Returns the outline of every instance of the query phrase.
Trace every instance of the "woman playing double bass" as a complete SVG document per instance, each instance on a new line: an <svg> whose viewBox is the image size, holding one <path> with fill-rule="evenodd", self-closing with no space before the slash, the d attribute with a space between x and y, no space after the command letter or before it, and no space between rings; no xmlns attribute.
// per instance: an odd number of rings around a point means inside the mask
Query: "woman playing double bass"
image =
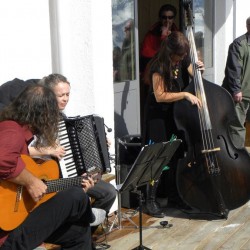
<svg viewBox="0 0 250 250"><path fill-rule="evenodd" d="M182 90L188 85L189 81L188 77L185 77L187 72L191 77L193 74L193 69L189 55L190 48L188 40L182 32L174 31L163 41L159 51L148 64L145 75L145 79L150 86L150 91L145 103L143 131L143 144L148 144L166 141L170 141L172 134L178 134L173 117L173 103L185 99L193 105L197 105L201 109L201 102L196 96L188 92ZM147 187L146 201L144 211L152 216L158 217L162 217L165 215L155 200L158 183L158 180L153 180ZM204 70L204 65L202 61L197 61L197 68L202 71ZM169 176L171 171L175 171L174 166L167 171Z"/></svg>

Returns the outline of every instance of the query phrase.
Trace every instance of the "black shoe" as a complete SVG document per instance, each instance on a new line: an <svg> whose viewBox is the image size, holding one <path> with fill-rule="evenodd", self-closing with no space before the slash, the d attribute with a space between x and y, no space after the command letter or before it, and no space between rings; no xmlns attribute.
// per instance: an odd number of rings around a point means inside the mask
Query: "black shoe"
<svg viewBox="0 0 250 250"><path fill-rule="evenodd" d="M143 207L143 212L153 217L160 218L166 217L165 216L165 214L159 206L156 201L152 200L146 200L146 201Z"/></svg>

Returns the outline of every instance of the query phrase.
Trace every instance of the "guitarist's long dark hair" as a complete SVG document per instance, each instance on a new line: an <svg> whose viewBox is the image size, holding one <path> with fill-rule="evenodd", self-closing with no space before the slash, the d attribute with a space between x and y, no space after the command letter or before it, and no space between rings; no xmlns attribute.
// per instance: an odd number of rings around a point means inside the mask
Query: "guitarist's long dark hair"
<svg viewBox="0 0 250 250"><path fill-rule="evenodd" d="M59 115L59 111L57 102L56 97L52 90L46 87L42 86L38 84L29 86L10 104L4 108L0 114L0 121L11 120L15 121L22 125L27 125L36 136L37 137L36 146L38 148L42 147L45 142L47 146L54 146L56 142L58 130Z"/></svg>

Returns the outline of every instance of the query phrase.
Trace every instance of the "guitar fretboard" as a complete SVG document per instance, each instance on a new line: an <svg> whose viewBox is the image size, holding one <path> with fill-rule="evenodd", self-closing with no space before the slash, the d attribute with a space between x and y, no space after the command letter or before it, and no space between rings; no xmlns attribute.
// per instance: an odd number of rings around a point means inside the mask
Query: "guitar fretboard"
<svg viewBox="0 0 250 250"><path fill-rule="evenodd" d="M67 178L61 178L61 179L45 181L46 186L47 184L47 189L46 193L51 193L60 191L64 190L73 186L81 186L82 181L84 178L88 178L85 176L77 176L79 177Z"/></svg>

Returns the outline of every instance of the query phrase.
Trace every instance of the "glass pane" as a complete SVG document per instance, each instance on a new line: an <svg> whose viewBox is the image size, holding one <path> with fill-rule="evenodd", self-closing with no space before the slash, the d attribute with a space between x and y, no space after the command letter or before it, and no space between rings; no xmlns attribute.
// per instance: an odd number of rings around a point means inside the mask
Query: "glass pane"
<svg viewBox="0 0 250 250"><path fill-rule="evenodd" d="M121 82L129 80L135 80L136 73L135 68L135 36L134 17L135 13L134 8L134 0L112 0L112 23L113 45L113 82Z"/></svg>
<svg viewBox="0 0 250 250"><path fill-rule="evenodd" d="M198 56L205 64L207 69L213 67L213 12L213 1L201 0L193 0L193 4L195 28L194 33L197 50ZM203 49L206 48L206 50Z"/></svg>

